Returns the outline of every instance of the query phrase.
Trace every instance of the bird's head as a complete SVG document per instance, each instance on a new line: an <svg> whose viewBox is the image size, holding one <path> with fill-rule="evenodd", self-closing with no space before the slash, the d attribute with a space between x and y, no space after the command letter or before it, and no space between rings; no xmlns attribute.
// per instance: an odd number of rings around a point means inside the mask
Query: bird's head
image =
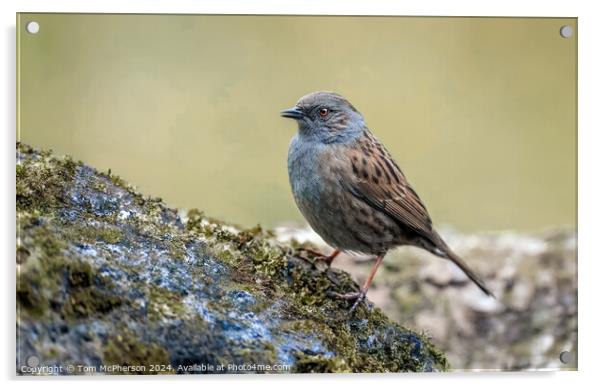
<svg viewBox="0 0 602 389"><path fill-rule="evenodd" d="M360 135L365 126L363 116L346 99L337 93L320 91L312 93L302 97L293 108L284 110L280 113L283 117L295 119L298 124L300 136L324 143L344 143L349 141Z"/></svg>

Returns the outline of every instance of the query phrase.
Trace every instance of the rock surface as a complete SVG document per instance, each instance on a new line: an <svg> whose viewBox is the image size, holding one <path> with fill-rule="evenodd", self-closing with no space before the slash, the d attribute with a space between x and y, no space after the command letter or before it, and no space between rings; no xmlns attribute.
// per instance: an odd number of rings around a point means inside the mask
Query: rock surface
<svg viewBox="0 0 602 389"><path fill-rule="evenodd" d="M378 309L363 304L353 315L348 315L349 304L327 298L327 291L345 292L358 287L346 272L334 269L329 270L295 256L291 246L276 243L272 234L261 229L241 230L213 220L194 209L182 216L159 200L145 197L118 178L67 158L59 158L18 143L16 176L17 210L17 340L16 366L18 374L183 373L434 371L447 369L446 359L430 342L427 337L392 322Z"/></svg>
<svg viewBox="0 0 602 389"><path fill-rule="evenodd" d="M577 236L573 229L554 229L535 234L518 233L510 231L467 235L448 230L441 231L450 246L473 268L482 276L498 299L488 298L451 263L435 257L420 249L404 247L388 253L367 296L391 318L401 323L426 330L445 353L452 369L516 370L521 369L577 369ZM332 265L353 275L360 282L369 273L370 263L363 258L341 256ZM277 233L287 239L298 237L320 245L320 241L305 228L295 229L277 229ZM559 357L562 351L569 351L573 357L569 364L562 363Z"/></svg>

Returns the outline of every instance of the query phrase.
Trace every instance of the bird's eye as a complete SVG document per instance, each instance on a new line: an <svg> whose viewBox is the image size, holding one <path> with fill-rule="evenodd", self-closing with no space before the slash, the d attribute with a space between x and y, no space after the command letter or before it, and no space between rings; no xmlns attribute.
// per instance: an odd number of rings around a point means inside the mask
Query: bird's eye
<svg viewBox="0 0 602 389"><path fill-rule="evenodd" d="M326 117L328 115L329 111L327 108L321 108L319 111L320 116L322 117Z"/></svg>

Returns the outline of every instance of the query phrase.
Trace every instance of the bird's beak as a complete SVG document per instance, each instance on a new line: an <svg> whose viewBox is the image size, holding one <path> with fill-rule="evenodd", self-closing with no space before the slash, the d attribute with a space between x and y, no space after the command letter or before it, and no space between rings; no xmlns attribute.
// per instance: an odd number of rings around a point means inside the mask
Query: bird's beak
<svg viewBox="0 0 602 389"><path fill-rule="evenodd" d="M281 111L281 116L288 118L296 119L300 119L304 117L304 113L301 109L297 107L292 108Z"/></svg>

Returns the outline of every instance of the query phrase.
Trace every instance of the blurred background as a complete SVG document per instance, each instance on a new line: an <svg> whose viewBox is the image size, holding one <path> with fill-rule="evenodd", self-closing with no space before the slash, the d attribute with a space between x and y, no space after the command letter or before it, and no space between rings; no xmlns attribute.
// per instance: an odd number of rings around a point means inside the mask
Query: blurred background
<svg viewBox="0 0 602 389"><path fill-rule="evenodd" d="M435 223L450 225L465 232L506 229L532 231L551 226L576 227L576 36L564 40L558 30L568 23L576 33L576 19L369 17L23 14L19 15L19 138L30 145L72 155L98 168L112 171L140 188L145 193L161 197L174 207L203 209L208 215L245 226L260 224L272 228L284 222L303 221L290 195L286 165L288 144L296 129L294 122L279 117L279 110L294 105L300 96L316 90L334 90L344 95L363 113L370 128L384 142L428 206ZM41 25L38 34L26 33L24 26L33 19Z"/></svg>
<svg viewBox="0 0 602 389"><path fill-rule="evenodd" d="M20 14L18 18L18 138L32 146L70 155L104 171L110 169L148 195L160 196L173 207L202 209L207 215L246 227L258 224L275 229L283 242L291 238L323 244L306 226L290 194L286 164L288 144L296 129L295 122L279 117L279 110L293 106L300 96L316 90L335 90L348 98L364 115L369 127L387 146L430 210L432 218L452 247L483 277L499 299L487 299L457 268L418 249L405 247L388 254L367 297L399 323L427 331L446 353L453 369L573 369L577 367L576 102L577 19L531 18L319 17L271 16ZM367 257L342 257L333 266L346 269L361 283L371 265ZM32 20L41 25L38 34L25 32L25 25ZM562 25L572 26L574 35L568 39L559 36ZM563 364L558 355L565 350L574 356Z"/></svg>

